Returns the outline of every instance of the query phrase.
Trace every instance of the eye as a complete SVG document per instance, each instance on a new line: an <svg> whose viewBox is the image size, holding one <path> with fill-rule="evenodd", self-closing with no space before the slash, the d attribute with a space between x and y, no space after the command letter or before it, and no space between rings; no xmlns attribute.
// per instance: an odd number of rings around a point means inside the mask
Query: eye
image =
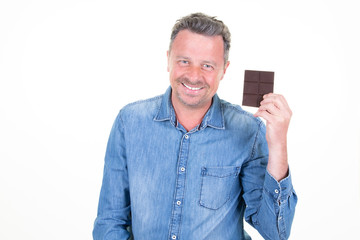
<svg viewBox="0 0 360 240"><path fill-rule="evenodd" d="M178 60L179 64L184 65L188 65L189 63L189 61L187 60L179 60L179 62Z"/></svg>
<svg viewBox="0 0 360 240"><path fill-rule="evenodd" d="M213 70L213 66L208 64L203 64L203 68L206 70Z"/></svg>

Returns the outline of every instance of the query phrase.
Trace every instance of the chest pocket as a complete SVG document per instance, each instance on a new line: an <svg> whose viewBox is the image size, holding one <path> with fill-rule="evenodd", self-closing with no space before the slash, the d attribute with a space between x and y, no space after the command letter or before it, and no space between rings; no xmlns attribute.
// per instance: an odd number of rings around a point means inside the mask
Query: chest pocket
<svg viewBox="0 0 360 240"><path fill-rule="evenodd" d="M201 171L201 186L200 199L199 204L204 207L211 209L216 210L223 206L226 202L230 200L232 196L236 195L235 189L239 188L239 181L238 176L240 171L240 167L232 167L203 167Z"/></svg>

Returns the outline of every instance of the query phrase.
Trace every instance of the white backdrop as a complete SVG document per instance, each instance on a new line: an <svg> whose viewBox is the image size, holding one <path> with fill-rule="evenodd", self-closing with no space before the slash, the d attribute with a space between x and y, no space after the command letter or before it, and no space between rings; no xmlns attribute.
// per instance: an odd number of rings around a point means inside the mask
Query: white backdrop
<svg viewBox="0 0 360 240"><path fill-rule="evenodd" d="M360 199L360 156L359 70L360 64L359 8L354 1L192 1L113 1L87 0L39 1L0 0L0 239L68 240L91 239L91 232L96 213L102 175L104 153L111 126L120 108L130 102L164 93L169 83L166 68L166 55L171 29L177 18L198 11L217 16L227 24L232 34L231 63L226 75L219 88L219 97L241 105L244 69L275 71L275 92L283 94L294 112L289 132L289 154L294 186L300 197L290 239L358 239ZM262 238L247 225L247 229L254 239ZM254 107L245 109L255 113Z"/></svg>

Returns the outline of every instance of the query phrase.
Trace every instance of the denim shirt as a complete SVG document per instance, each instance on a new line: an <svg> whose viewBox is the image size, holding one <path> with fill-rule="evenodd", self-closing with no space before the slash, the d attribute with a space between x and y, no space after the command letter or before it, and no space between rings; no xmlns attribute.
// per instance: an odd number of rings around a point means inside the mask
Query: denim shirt
<svg viewBox="0 0 360 240"><path fill-rule="evenodd" d="M164 95L127 105L119 113L112 128L107 147L104 170L97 217L94 225L93 236L95 240L118 240L129 239L131 235L137 240L202 240L230 240L251 239L243 229L243 219L255 227L265 239L287 239L290 233L297 198L293 189L290 175L278 183L267 171L268 150L265 134L266 129L262 121L238 107L220 99L215 95L211 106L200 125L188 132L177 121L171 102L171 87Z"/></svg>

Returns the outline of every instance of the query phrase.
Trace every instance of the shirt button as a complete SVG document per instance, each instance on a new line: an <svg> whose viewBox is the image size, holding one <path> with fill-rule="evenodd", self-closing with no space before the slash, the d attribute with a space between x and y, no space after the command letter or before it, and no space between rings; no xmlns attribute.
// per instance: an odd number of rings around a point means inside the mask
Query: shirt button
<svg viewBox="0 0 360 240"><path fill-rule="evenodd" d="M278 194L279 192L279 190L277 189L275 189L275 193Z"/></svg>
<svg viewBox="0 0 360 240"><path fill-rule="evenodd" d="M181 205L181 201L178 201L176 202L179 207Z"/></svg>
<svg viewBox="0 0 360 240"><path fill-rule="evenodd" d="M176 235L172 235L171 239L172 238L174 240L177 238Z"/></svg>
<svg viewBox="0 0 360 240"><path fill-rule="evenodd" d="M185 139L188 139L190 137L187 135L185 135Z"/></svg>
<svg viewBox="0 0 360 240"><path fill-rule="evenodd" d="M182 167L180 168L181 172L184 172L186 170L184 169L186 168Z"/></svg>

